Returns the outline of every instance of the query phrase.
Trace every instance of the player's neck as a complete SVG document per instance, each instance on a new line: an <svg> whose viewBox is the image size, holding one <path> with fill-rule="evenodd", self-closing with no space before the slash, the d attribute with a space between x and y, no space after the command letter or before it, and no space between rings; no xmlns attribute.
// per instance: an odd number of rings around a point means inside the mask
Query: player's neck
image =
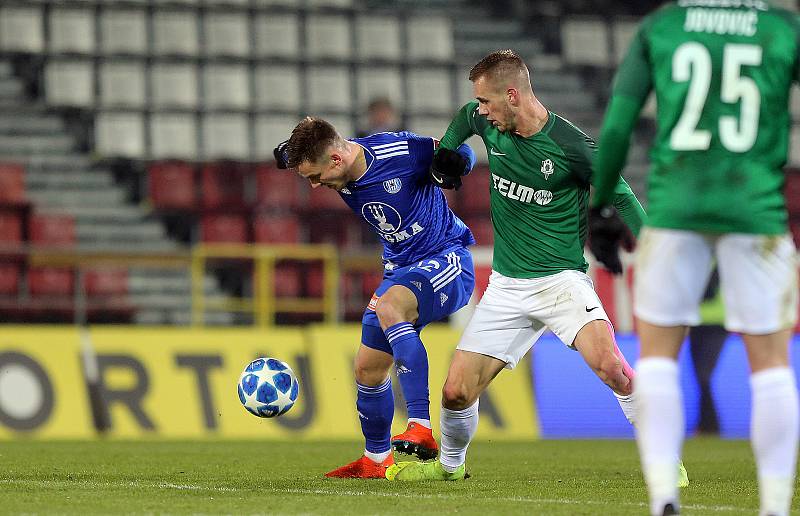
<svg viewBox="0 0 800 516"><path fill-rule="evenodd" d="M355 181L363 176L367 168L366 159L363 147L355 143L347 141L348 157L351 160L348 168L348 172L347 176L349 181Z"/></svg>
<svg viewBox="0 0 800 516"><path fill-rule="evenodd" d="M514 132L518 135L524 137L529 137L535 135L543 129L549 118L548 110L541 104L535 96L529 98L517 116L517 126Z"/></svg>

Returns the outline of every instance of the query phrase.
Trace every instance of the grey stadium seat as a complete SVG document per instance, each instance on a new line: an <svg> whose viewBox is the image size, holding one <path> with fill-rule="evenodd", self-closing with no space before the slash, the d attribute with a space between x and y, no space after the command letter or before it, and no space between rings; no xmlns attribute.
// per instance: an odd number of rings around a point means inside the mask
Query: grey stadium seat
<svg viewBox="0 0 800 516"><path fill-rule="evenodd" d="M197 145L197 125L195 115L186 113L168 113L160 112L152 115L150 122L151 148L151 157L155 159L164 159L171 158L193 160L198 158Z"/></svg>
<svg viewBox="0 0 800 516"><path fill-rule="evenodd" d="M271 109L291 111L299 111L301 104L301 84L298 65L271 65L255 68L255 90L254 94L256 107L260 109Z"/></svg>
<svg viewBox="0 0 800 516"><path fill-rule="evenodd" d="M136 61L105 61L99 65L99 84L100 104L105 107L119 107L144 108L146 103L146 77L143 63Z"/></svg>
<svg viewBox="0 0 800 516"><path fill-rule="evenodd" d="M312 112L327 111L350 111L352 106L350 67L340 66L315 66L308 69L307 76L309 107Z"/></svg>

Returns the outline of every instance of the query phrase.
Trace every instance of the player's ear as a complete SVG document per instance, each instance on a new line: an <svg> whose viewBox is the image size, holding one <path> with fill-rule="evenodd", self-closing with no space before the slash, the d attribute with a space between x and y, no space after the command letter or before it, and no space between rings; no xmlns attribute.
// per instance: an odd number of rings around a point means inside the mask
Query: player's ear
<svg viewBox="0 0 800 516"><path fill-rule="evenodd" d="M507 100L511 105L516 106L518 105L519 93L517 89L513 88L508 88L506 91L506 96Z"/></svg>

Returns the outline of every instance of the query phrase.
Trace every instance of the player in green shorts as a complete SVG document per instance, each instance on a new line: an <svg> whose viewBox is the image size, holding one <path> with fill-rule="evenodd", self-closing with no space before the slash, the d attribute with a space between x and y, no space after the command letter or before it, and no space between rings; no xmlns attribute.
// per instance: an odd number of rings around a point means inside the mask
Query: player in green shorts
<svg viewBox="0 0 800 516"><path fill-rule="evenodd" d="M676 359L689 326L700 323L698 307L714 261L718 263L727 329L743 335L751 369L751 439L757 466L762 515L788 516L793 493L798 441L798 396L794 373L788 363L788 344L797 319L798 301L796 251L787 229L787 212L782 191L790 124L788 105L790 87L799 77L800 23L795 15L760 0L684 0L666 5L643 20L615 79L612 96L604 122L595 164L596 192L590 219L590 241L607 251L622 238L622 224L610 205L626 157L630 136L649 92L654 91L657 102L657 133L650 153L652 162L648 179L648 221L639 240L636 259L634 308L641 345L635 390L641 409L636 433L652 514L676 514L680 508L674 478L684 436L683 406Z"/></svg>
<svg viewBox="0 0 800 516"><path fill-rule="evenodd" d="M631 398L633 373L615 343L613 329L586 272L588 266L583 254L586 233L592 157L596 146L591 138L565 119L543 107L533 93L528 69L522 59L510 50L491 53L472 68L469 78L474 84L475 101L468 103L458 112L444 135L432 166L446 172L456 160L452 151L473 134L482 137L489 155L491 213L495 237L491 280L455 351L442 394L440 461L433 463L401 463L387 470L387 478L398 480L463 479L467 448L477 428L479 395L503 368L512 369L548 328L567 346L577 350L597 375L613 390L628 420L636 421L635 407ZM614 188L614 204L633 234L637 234L645 214L628 185L620 178ZM598 259L616 274L623 271L616 248L612 248ZM460 171L458 162L451 169Z"/></svg>

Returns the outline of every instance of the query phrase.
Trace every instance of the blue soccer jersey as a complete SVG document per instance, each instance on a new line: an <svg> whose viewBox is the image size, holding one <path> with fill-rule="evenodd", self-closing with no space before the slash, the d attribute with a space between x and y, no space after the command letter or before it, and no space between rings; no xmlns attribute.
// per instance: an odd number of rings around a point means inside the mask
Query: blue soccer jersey
<svg viewBox="0 0 800 516"><path fill-rule="evenodd" d="M388 269L406 266L454 247L473 245L475 241L469 229L450 209L441 190L429 180L428 171L433 158L436 142L432 138L420 136L410 132L387 132L350 140L363 147L367 166L363 175L355 181L349 182L339 193L351 209L365 220L381 238L384 247L383 258Z"/></svg>

